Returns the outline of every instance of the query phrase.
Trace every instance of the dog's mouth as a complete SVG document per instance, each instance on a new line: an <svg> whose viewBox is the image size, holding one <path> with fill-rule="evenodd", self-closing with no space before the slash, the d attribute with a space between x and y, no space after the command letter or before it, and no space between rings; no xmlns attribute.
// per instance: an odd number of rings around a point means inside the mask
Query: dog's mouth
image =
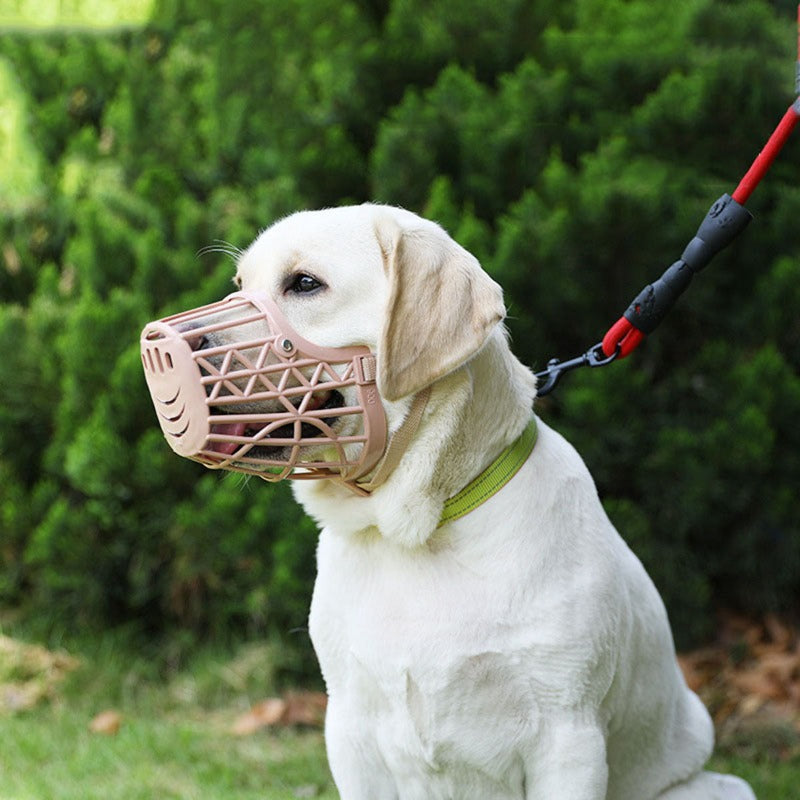
<svg viewBox="0 0 800 800"><path fill-rule="evenodd" d="M211 425L211 434L215 436L236 437L237 441L213 439L208 443L208 447L212 452L228 457L234 455L243 445L243 440L258 441L246 451L247 458L260 459L270 459L278 457L286 450L287 446L284 441L280 444L268 445L269 440L290 440L296 437L296 420L289 420L285 424L272 428L264 435L264 424L238 421L229 423L217 422ZM338 390L327 390L313 393L305 407L305 412L333 411L346 405L344 396ZM300 436L311 444L315 438L324 436L320 428L311 423L303 421L301 425ZM333 414L329 416L318 416L320 422L329 428L336 424L340 416ZM212 413L221 415L227 412L221 408L213 408Z"/></svg>

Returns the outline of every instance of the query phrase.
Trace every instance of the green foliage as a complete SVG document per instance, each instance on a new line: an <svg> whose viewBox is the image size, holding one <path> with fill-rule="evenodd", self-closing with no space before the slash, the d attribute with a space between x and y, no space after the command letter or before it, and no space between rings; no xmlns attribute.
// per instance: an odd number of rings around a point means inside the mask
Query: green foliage
<svg viewBox="0 0 800 800"><path fill-rule="evenodd" d="M605 331L633 295L678 256L711 202L743 173L790 100L793 30L786 4L755 0L494 2L431 0L159 0L141 27L102 31L5 31L0 39L0 83L7 129L0 130L0 340L8 344L0 368L0 602L47 609L70 625L136 621L149 631L281 633L303 627L313 575L314 531L287 491L208 472L171 454L156 427L141 373L137 334L148 318L218 298L230 289L231 263L198 251L219 241L245 247L260 229L291 210L372 199L403 205L442 222L504 286L516 353L534 366L582 351ZM590 464L609 513L663 591L680 645L704 637L720 604L756 611L793 609L800 599L800 538L795 493L800 481L800 280L798 144L792 141L750 204L758 218L737 244L715 261L640 353L606 371L574 376L538 409L573 440Z"/></svg>

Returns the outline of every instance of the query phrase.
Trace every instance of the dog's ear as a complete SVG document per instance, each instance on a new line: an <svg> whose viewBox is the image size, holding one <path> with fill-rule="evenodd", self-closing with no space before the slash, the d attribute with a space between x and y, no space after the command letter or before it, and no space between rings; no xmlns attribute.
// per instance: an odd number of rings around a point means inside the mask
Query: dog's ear
<svg viewBox="0 0 800 800"><path fill-rule="evenodd" d="M477 259L434 224L420 221L418 226L403 227L387 213L376 222L375 231L380 244L390 284L388 308L379 346L378 383L382 395L389 401L413 394L462 365L479 351L493 329L506 316L501 289L481 268Z"/></svg>

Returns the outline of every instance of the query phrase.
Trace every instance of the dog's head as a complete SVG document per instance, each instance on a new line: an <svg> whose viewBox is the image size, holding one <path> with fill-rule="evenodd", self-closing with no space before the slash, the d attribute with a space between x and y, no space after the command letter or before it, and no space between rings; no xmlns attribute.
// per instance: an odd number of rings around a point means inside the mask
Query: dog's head
<svg viewBox="0 0 800 800"><path fill-rule="evenodd" d="M269 422L248 445L245 459L229 444L201 444L211 457L199 459L208 465L263 473L264 477L319 477L338 473L353 481L373 468L385 445L386 425L363 411L370 398L392 417L408 407L407 399L469 361L479 351L504 314L501 289L481 268L476 259L435 224L398 208L369 205L296 213L265 230L239 258L235 280L241 292L216 305L173 317L145 328L143 347L146 373L154 341L161 341L163 323L177 330L195 365L203 359L193 374L203 387L191 390L217 422L200 428L199 438L247 440L248 431L241 417L248 414ZM180 450L173 435L171 445L185 456L189 440L184 437ZM298 410L311 414L300 419ZM276 462L265 470L261 463ZM291 368L281 366L290 358Z"/></svg>

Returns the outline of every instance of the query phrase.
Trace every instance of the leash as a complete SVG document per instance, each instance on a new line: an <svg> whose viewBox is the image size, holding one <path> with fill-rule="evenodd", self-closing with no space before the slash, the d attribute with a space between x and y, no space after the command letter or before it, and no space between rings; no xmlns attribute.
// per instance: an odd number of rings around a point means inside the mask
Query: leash
<svg viewBox="0 0 800 800"><path fill-rule="evenodd" d="M551 359L543 371L535 373L538 380L537 397L550 394L565 373L580 367L599 368L626 357L655 329L688 286L695 274L701 270L745 228L753 217L744 205L769 169L791 134L800 119L800 4L798 10L798 58L796 66L795 93L799 96L785 113L765 145L731 195L724 194L713 203L694 236L684 250L679 260L675 262L654 282L645 287L634 299L620 318L612 326L601 340L582 355L568 360Z"/></svg>

